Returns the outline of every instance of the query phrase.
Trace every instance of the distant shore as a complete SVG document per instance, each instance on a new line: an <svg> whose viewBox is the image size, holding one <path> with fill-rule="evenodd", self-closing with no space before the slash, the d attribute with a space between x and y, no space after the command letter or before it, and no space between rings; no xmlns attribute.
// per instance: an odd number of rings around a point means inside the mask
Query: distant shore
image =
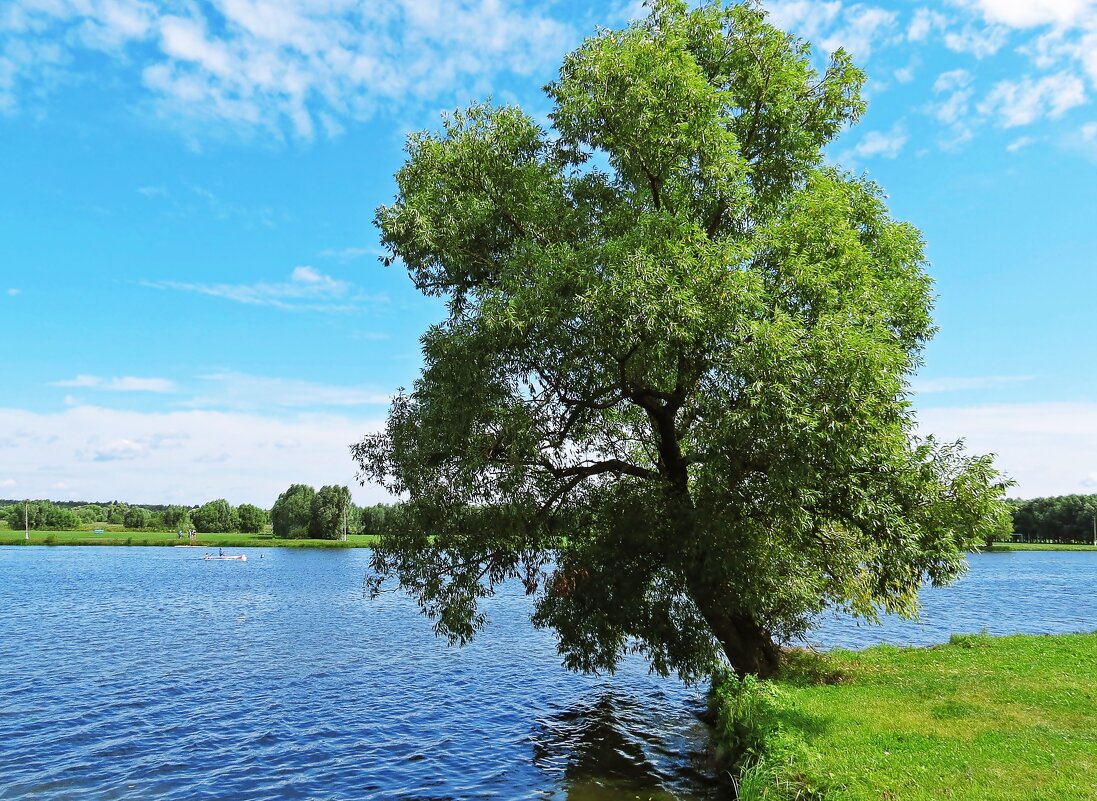
<svg viewBox="0 0 1097 801"><path fill-rule="evenodd" d="M1014 543L996 542L991 548L981 547L979 552L1037 551L1097 551L1097 546L1092 545L1051 543Z"/></svg>
<svg viewBox="0 0 1097 801"><path fill-rule="evenodd" d="M234 533L200 533L192 543L185 534L180 538L177 532L163 532L132 530L105 530L101 533L84 530L54 531L30 531L28 540L24 531L12 530L0 530L0 545L73 546L188 546L199 548L289 547L294 548L347 548L370 547L376 544L378 537L374 535L349 535L346 541L339 539L281 539L269 535Z"/></svg>
<svg viewBox="0 0 1097 801"><path fill-rule="evenodd" d="M132 546L186 546L190 544L185 533L181 539L176 532L127 530L119 526L111 526L100 533L87 530L45 531L29 531L29 540L24 538L25 531L0 529L0 545L81 545ZM306 548L349 548L372 547L378 542L378 535L349 535L346 541L339 539L280 539L267 534L219 533L202 533L196 535L195 547L277 547ZM978 550L983 553L999 553L1013 551L1097 551L1097 546L1073 544L997 542L990 548L983 547Z"/></svg>

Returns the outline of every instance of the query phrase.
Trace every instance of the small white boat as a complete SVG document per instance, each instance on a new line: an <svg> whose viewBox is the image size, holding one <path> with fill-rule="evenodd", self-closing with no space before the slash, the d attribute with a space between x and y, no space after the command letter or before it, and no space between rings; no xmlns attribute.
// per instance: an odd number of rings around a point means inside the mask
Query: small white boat
<svg viewBox="0 0 1097 801"><path fill-rule="evenodd" d="M242 554L240 555L218 555L206 554L203 558L208 561L212 560L215 561L220 560L243 561L247 561L247 556Z"/></svg>

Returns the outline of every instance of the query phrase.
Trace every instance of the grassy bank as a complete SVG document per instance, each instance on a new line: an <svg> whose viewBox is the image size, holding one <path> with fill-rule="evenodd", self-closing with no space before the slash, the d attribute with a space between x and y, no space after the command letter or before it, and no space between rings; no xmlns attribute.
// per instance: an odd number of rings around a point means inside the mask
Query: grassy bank
<svg viewBox="0 0 1097 801"><path fill-rule="evenodd" d="M794 653L776 680L754 684L726 680L713 694L719 737L753 747L739 785L742 801L804 799L819 801L934 801L945 799L989 801L1093 801L1097 796L1097 684L1089 668L1097 664L1097 634L993 637L985 635L954 636L950 644L931 648L876 647L859 652Z"/></svg>
<svg viewBox="0 0 1097 801"><path fill-rule="evenodd" d="M87 531L31 531L29 540L24 540L24 531L0 530L0 545L122 545L145 546L173 546L190 544L186 536L179 540L176 532L162 532L122 530L112 526L112 530L106 530L102 533ZM203 548L274 547L340 548L355 547L368 547L376 543L376 537L372 535L350 535L348 541L307 539L280 539L265 535L233 533L204 533L196 535L196 545Z"/></svg>
<svg viewBox="0 0 1097 801"><path fill-rule="evenodd" d="M1031 551L1097 551L1097 546L1092 545L1045 543L995 543L992 547L979 549L984 552Z"/></svg>

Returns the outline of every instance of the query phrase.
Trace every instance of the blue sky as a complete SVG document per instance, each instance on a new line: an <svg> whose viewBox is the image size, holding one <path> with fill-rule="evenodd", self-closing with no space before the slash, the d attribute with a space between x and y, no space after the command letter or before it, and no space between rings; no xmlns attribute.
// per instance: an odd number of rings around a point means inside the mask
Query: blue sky
<svg viewBox="0 0 1097 801"><path fill-rule="evenodd" d="M382 4L343 0L18 0L0 5L0 332L6 369L0 387L0 497L200 503L218 497L268 506L292 482L352 484L358 503L385 499L380 489L356 486L347 446L381 424L392 392L413 382L420 364L418 337L441 313L439 302L418 296L399 267L381 266L372 210L390 199L407 132L437 126L440 112L490 95L543 117L549 108L539 87L553 78L562 56L599 26L616 27L641 10L633 3L400 0ZM1097 0L942 0L934 3L773 0L770 20L814 42L821 54L844 45L869 75L867 115L830 148L829 158L882 184L894 213L924 231L936 286L939 332L913 385L922 429L998 454L1000 465L1018 481L1017 496L1097 491L1097 90Z"/></svg>

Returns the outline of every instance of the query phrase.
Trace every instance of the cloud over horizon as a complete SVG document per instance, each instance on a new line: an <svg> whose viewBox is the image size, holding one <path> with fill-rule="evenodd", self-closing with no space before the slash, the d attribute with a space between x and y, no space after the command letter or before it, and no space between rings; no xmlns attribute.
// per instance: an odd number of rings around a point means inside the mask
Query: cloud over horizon
<svg viewBox="0 0 1097 801"><path fill-rule="evenodd" d="M257 414L199 410L148 413L112 409L96 406L79 406L50 414L0 407L0 431L9 432L0 439L0 485L23 497L59 500L120 500L137 503L202 503L222 496L234 504L248 502L267 508L292 483L349 485L358 504L389 499L381 488L359 486L348 446L382 427L380 416L301 414L289 419L276 419Z"/></svg>

